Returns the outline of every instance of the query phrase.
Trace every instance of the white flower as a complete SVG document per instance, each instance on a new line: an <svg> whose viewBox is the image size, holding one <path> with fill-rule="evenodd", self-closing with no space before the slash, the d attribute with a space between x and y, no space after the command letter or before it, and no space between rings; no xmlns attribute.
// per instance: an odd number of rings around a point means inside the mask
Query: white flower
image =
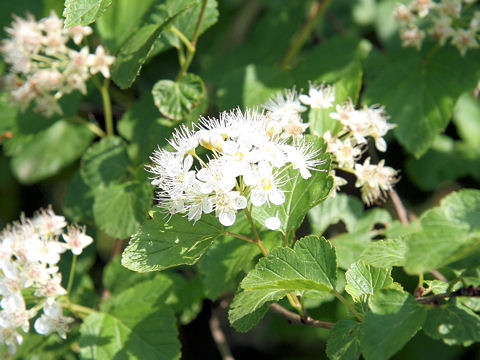
<svg viewBox="0 0 480 360"><path fill-rule="evenodd" d="M323 160L319 159L320 153L320 149L315 149L313 145L304 141L300 140L295 140L292 145L283 145L283 149L287 157L287 161L291 163L293 169L298 169L303 179L307 179L311 177L311 171L322 171L316 167L326 162Z"/></svg>
<svg viewBox="0 0 480 360"><path fill-rule="evenodd" d="M407 25L408 24L413 20L414 16L411 11L409 7L403 4L396 4L396 5L393 12L393 16L396 21L403 25Z"/></svg>
<svg viewBox="0 0 480 360"><path fill-rule="evenodd" d="M461 0L441 0L441 2L437 7L437 11L442 15L457 18L459 18L461 13L462 7L462 5Z"/></svg>
<svg viewBox="0 0 480 360"><path fill-rule="evenodd" d="M115 60L115 57L106 54L105 49L100 44L96 49L95 54L90 54L88 57L88 64L90 67L90 73L95 74L101 72L105 78L110 78L110 71L109 69Z"/></svg>
<svg viewBox="0 0 480 360"><path fill-rule="evenodd" d="M72 251L73 254L78 255L82 253L83 249L92 243L93 239L89 236L85 234L87 228L73 225L68 227L68 234L63 233L62 236L66 243L62 246Z"/></svg>
<svg viewBox="0 0 480 360"><path fill-rule="evenodd" d="M73 40L75 44L79 45L85 36L87 36L91 35L93 31L91 27L87 26L74 26L68 30L69 34L71 35Z"/></svg>
<svg viewBox="0 0 480 360"><path fill-rule="evenodd" d="M320 85L310 84L308 96L303 94L299 96L299 99L303 104L308 105L312 108L323 109L330 108L335 100L335 87L330 85L326 86L323 84Z"/></svg>
<svg viewBox="0 0 480 360"><path fill-rule="evenodd" d="M278 216L278 211L276 215L277 216L267 218L264 223L265 227L269 229L274 231L278 230L281 226L281 221Z"/></svg>
<svg viewBox="0 0 480 360"><path fill-rule="evenodd" d="M466 30L459 28L455 33L452 38L451 43L457 47L463 57L465 55L468 49L478 48L479 45L476 39L476 33L470 29Z"/></svg>
<svg viewBox="0 0 480 360"><path fill-rule="evenodd" d="M279 188L285 181L284 177L282 177L280 172L273 173L273 167L265 161L259 163L256 174L250 180L252 183L252 187L250 197L251 201L254 206L262 206L266 201L269 205L270 202L276 205L284 204L285 198L284 192Z"/></svg>
<svg viewBox="0 0 480 360"><path fill-rule="evenodd" d="M442 47L446 42L446 40L454 34L454 31L451 25L453 20L449 17L441 17L439 18L434 18L433 21L434 22L433 27L429 30L429 34L433 36L439 43Z"/></svg>
<svg viewBox="0 0 480 360"><path fill-rule="evenodd" d="M35 322L34 327L37 333L44 335L48 335L54 332L57 332L61 338L66 339L66 334L69 329L69 325L74 319L70 317L63 316L62 309L54 299L48 298L45 303L43 309L44 314L39 318Z"/></svg>
<svg viewBox="0 0 480 360"><path fill-rule="evenodd" d="M228 192L217 192L215 200L215 211L216 215L219 219L220 223L225 226L232 226L236 219L236 214L237 210L246 208L247 204L247 199L243 196L237 191L232 191Z"/></svg>
<svg viewBox="0 0 480 360"><path fill-rule="evenodd" d="M65 217L61 216L55 214L51 208L46 209L42 209L36 212L32 220L32 224L37 232L41 235L46 235L44 236L53 235L60 235L67 224Z"/></svg>
<svg viewBox="0 0 480 360"><path fill-rule="evenodd" d="M361 186L362 200L369 205L380 199L384 198L386 194L398 180L397 177L397 171L390 167L384 167L384 160L382 160L376 165L370 164L370 158L367 158L363 165L359 164L355 164L355 174L357 178L355 186L360 188Z"/></svg>
<svg viewBox="0 0 480 360"><path fill-rule="evenodd" d="M411 5L413 9L417 12L419 17L422 18L428 15L429 11L437 5L431 0L414 0L414 1Z"/></svg>
<svg viewBox="0 0 480 360"><path fill-rule="evenodd" d="M401 29L400 32L400 37L402 41L402 46L406 47L408 46L412 46L420 50L423 40L425 37L425 32L414 25L411 25L407 28Z"/></svg>
<svg viewBox="0 0 480 360"><path fill-rule="evenodd" d="M294 89L292 90L285 90L284 94L280 93L274 98L269 100L263 107L268 110L272 119L279 122L288 121L292 118L297 118L301 112L305 112L306 107L302 106L298 97L297 93Z"/></svg>
<svg viewBox="0 0 480 360"><path fill-rule="evenodd" d="M38 284L37 289L34 293L34 296L43 297L50 297L54 298L58 296L66 295L67 291L61 286L61 280L62 278L60 273L55 273L51 278L44 282Z"/></svg>
<svg viewBox="0 0 480 360"><path fill-rule="evenodd" d="M175 150L178 154L178 156L185 156L186 154L190 154L194 152L196 148L199 144L199 138L197 133L190 129L186 126L182 124L178 127L172 135L172 139L169 139L168 142Z"/></svg>
<svg viewBox="0 0 480 360"><path fill-rule="evenodd" d="M38 261L43 262L49 264L56 264L60 259L60 254L66 251L62 244L55 240L37 239L29 239L25 241L26 245L26 256L29 261L33 262Z"/></svg>

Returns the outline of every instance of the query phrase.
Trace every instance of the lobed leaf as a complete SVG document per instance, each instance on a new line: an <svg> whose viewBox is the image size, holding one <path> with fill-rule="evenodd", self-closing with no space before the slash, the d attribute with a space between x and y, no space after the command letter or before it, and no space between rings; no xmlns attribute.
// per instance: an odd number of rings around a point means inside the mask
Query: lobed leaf
<svg viewBox="0 0 480 360"><path fill-rule="evenodd" d="M131 270L140 272L157 271L184 264L191 265L195 263L218 236L222 234L224 230L217 220L214 216L204 216L194 224L184 217L178 216L171 217L170 221L166 222L165 214L158 211L153 211L153 218L146 221L137 233L133 235L128 246L123 253L122 258L122 265Z"/></svg>

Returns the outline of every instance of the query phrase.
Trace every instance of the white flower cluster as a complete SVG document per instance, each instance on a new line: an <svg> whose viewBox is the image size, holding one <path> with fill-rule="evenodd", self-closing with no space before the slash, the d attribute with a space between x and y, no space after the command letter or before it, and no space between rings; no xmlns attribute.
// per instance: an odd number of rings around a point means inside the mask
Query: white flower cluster
<svg viewBox="0 0 480 360"><path fill-rule="evenodd" d="M400 25L400 36L403 46L412 46L420 49L427 33L442 46L450 39L451 44L457 47L461 54L465 55L467 50L480 47L477 41L479 36L480 26L480 12L476 11L471 14L471 6L476 2L473 0L442 0L437 2L432 0L414 0L407 5L399 4L395 7L393 15L396 20ZM422 26L426 31L420 29L418 23L422 23Z"/></svg>
<svg viewBox="0 0 480 360"><path fill-rule="evenodd" d="M358 162L367 145L367 137L372 137L375 141L376 148L385 153L387 145L383 137L394 125L387 122L387 118L383 107L365 107L359 110L355 109L350 100L344 104L336 106L336 112L330 113L330 117L341 122L343 128L334 136L328 131L322 136L327 144L327 150L332 156L332 166L353 174L357 177L356 186L361 189L362 199L366 204L371 204L378 200L384 199L386 193L397 180L397 171L390 167L385 167L383 159L376 165L370 164L370 158L365 159L363 165ZM347 182L335 174L335 170L331 174L334 178L335 190L332 194Z"/></svg>
<svg viewBox="0 0 480 360"><path fill-rule="evenodd" d="M86 82L92 74L100 72L106 77L110 76L109 68L114 61L114 57L107 55L102 45L97 47L95 53L91 54L87 46L77 50L70 47L70 39L76 45L80 45L84 37L92 34L92 29L87 26L78 26L68 29L64 29L64 23L53 11L51 15L38 21L30 14L27 18L15 17L10 27L5 29L10 37L2 41L0 50L6 63L10 65L10 72L4 79L4 85L10 91L15 102L19 103L23 110L27 108L31 101L35 101L35 111L49 117L56 113L61 113L61 109L57 102L62 96L76 90L86 93Z"/></svg>
<svg viewBox="0 0 480 360"><path fill-rule="evenodd" d="M223 112L218 119L202 118L193 130L182 125L178 128L169 142L174 151L162 149L156 150L151 157L153 164L146 169L155 175L151 183L159 187L157 194L160 207L167 210L170 214L185 213L189 220L196 221L200 219L202 214L215 213L222 225L229 226L235 222L237 210L246 209L249 201L252 206L273 205L281 205L285 200L285 192L282 188L289 180L286 171L289 167L298 170L304 179L308 179L323 161L319 159L320 151L300 137L294 139L290 142L284 137L282 127L278 127L275 123L282 124L283 115L297 122L292 113L301 107L294 92L288 92L288 100L277 98L277 106L270 106L267 113L255 110ZM275 230L281 226L278 217L266 219L265 227ZM196 153L199 147L206 149L208 153L203 159ZM285 106L285 112L277 116L276 112L281 106ZM290 107L296 108L289 112Z"/></svg>
<svg viewBox="0 0 480 360"><path fill-rule="evenodd" d="M357 179L356 186L360 188L363 201L368 204L384 199L386 194L397 180L397 171L385 165L383 160L376 165L370 164L370 158L366 159L363 164L358 163L367 145L367 138L372 137L375 141L376 148L382 152L386 151L387 145L383 137L396 126L387 122L387 117L383 107L372 106L357 110L350 100L344 104L336 106L336 111L329 114L331 118L340 122L343 128L337 133L333 135L328 131L324 134L316 134L322 136L327 145L327 150L332 156L332 168L339 168L355 175ZM331 86L310 84L308 95L302 94L298 95L295 90L286 90L284 94L279 94L264 106L267 110L267 117L271 119L267 124L267 132L280 137L299 136L304 133L308 125L302 122L301 113L309 109L327 109L332 107L335 100L335 88ZM346 184L346 180L336 175L335 169L332 169L330 174L334 177L334 190L331 194L334 196L339 187Z"/></svg>
<svg viewBox="0 0 480 360"><path fill-rule="evenodd" d="M85 229L75 225L67 226L64 216L58 216L50 209L37 211L32 219L22 218L20 222L13 223L0 233L0 271L0 342L8 346L10 353L15 353L17 345L21 344L23 339L18 329L28 332L30 326L29 319L35 317L39 309L43 307L43 314L35 320L34 327L37 333L45 335L55 332L65 339L69 323L73 322L73 318L63 316L61 305L57 300L68 292L61 286L62 277L56 264L60 261L60 254L69 249L74 254L80 254L84 248L93 242L92 238L85 234ZM24 295L28 295L28 303L35 303L28 309ZM64 241L58 241L62 237Z"/></svg>

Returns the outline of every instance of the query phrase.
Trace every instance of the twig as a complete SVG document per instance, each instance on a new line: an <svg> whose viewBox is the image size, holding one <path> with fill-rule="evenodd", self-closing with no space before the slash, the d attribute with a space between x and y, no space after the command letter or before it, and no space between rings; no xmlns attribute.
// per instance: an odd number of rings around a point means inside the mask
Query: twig
<svg viewBox="0 0 480 360"><path fill-rule="evenodd" d="M480 286L476 287L470 286L465 288L461 288L453 292L449 292L430 296L416 298L419 303L426 304L438 305L440 300L447 298L463 296L461 297L480 297Z"/></svg>
<svg viewBox="0 0 480 360"><path fill-rule="evenodd" d="M335 323L327 322L314 319L309 316L307 316L304 318L297 314L288 310L277 303L270 304L270 310L280 315L286 319L290 323L294 323L303 325L328 329L332 329L335 325Z"/></svg>
<svg viewBox="0 0 480 360"><path fill-rule="evenodd" d="M405 226L409 224L408 215L403 203L398 195L398 193L393 189L392 188L389 192L390 198L391 198L397 214L399 218L401 223Z"/></svg>
<svg viewBox="0 0 480 360"><path fill-rule="evenodd" d="M215 312L212 309L212 311L209 323L211 333L214 341L221 355L223 360L235 360L231 353L230 349L225 336L220 326L219 320Z"/></svg>
<svg viewBox="0 0 480 360"><path fill-rule="evenodd" d="M306 22L300 30L295 36L290 46L280 64L281 68L287 69L291 67L291 63L296 56L300 51L303 46L307 40L315 25L318 19L323 15L330 5L332 1L330 0L324 0L322 1L315 1L312 5L309 16Z"/></svg>
<svg viewBox="0 0 480 360"><path fill-rule="evenodd" d="M444 282L448 282L448 281L443 274L441 274L438 270L432 269L434 270L430 270L430 272L436 279Z"/></svg>

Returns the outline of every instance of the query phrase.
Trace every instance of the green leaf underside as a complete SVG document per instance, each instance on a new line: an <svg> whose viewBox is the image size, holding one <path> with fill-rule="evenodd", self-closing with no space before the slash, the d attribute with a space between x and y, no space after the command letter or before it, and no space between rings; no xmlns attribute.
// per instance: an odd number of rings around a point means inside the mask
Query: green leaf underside
<svg viewBox="0 0 480 360"><path fill-rule="evenodd" d="M360 340L359 342L360 328L361 324L355 321L347 320L341 320L336 323L334 328L330 332L327 344L326 351L327 355L330 360L357 360L360 356Z"/></svg>
<svg viewBox="0 0 480 360"><path fill-rule="evenodd" d="M46 129L33 135L20 136L21 145L13 155L11 163L11 167L14 174L22 183L29 184L45 179L55 174L60 170L74 161L83 153L93 139L94 136L92 132L82 125L65 120L59 120Z"/></svg>
<svg viewBox="0 0 480 360"><path fill-rule="evenodd" d="M79 25L87 25L93 22L101 16L105 11L112 3L112 0L65 0L65 8L63 14L65 18L65 28L68 28Z"/></svg>
<svg viewBox="0 0 480 360"><path fill-rule="evenodd" d="M403 238L394 239L382 240L371 243L363 252L360 257L363 262L370 265L378 267L397 266L404 266L405 260L405 255L407 250L407 246Z"/></svg>
<svg viewBox="0 0 480 360"><path fill-rule="evenodd" d="M407 248L405 269L412 274L422 273L465 257L477 250L480 243L480 190L461 190L448 196L442 200L440 206L427 211L420 219L422 228L406 237Z"/></svg>
<svg viewBox="0 0 480 360"><path fill-rule="evenodd" d="M140 72L140 70L150 51L154 42L160 35L184 9L181 10L161 23L147 25L143 26L135 32L132 35L119 50L112 68L112 80L122 89L128 88L134 81Z"/></svg>
<svg viewBox="0 0 480 360"><path fill-rule="evenodd" d="M463 306L454 305L450 303L440 307L433 307L428 310L427 317L423 329L426 334L434 339L440 339L448 345L459 345L468 346L475 342L480 341L480 317L469 309Z"/></svg>
<svg viewBox="0 0 480 360"><path fill-rule="evenodd" d="M354 301L358 301L365 296L372 296L379 290L392 287L394 283L390 273L391 273L391 268L378 268L358 262L351 266L351 268L345 273L347 284L344 290L351 295Z"/></svg>
<svg viewBox="0 0 480 360"><path fill-rule="evenodd" d="M83 359L110 359L117 358L142 359L160 359L165 360L176 359L180 358L180 344L177 338L176 320L172 310L164 302L171 288L171 282L163 276L158 276L154 279L134 286L120 293L103 307L104 311L89 315L82 325L80 343L81 355Z"/></svg>
<svg viewBox="0 0 480 360"><path fill-rule="evenodd" d="M128 246L123 253L122 258L122 264L129 269L140 272L157 271L184 264L191 265L195 263L218 236L222 234L224 230L217 220L214 216L204 216L194 224L181 216L174 216L166 223L166 214L158 211L154 211L152 219L146 221L137 233L133 235Z"/></svg>
<svg viewBox="0 0 480 360"><path fill-rule="evenodd" d="M147 212L151 205L153 197L153 191L149 183L144 182L142 183L130 183L114 184L99 190L95 193L95 197L93 210L95 221L99 227L109 235L113 237L122 238L126 238L136 232L140 225L147 216Z"/></svg>
<svg viewBox="0 0 480 360"><path fill-rule="evenodd" d="M201 100L205 95L205 88L202 80L199 76L189 73L183 76L180 81L164 80L159 81L153 86L152 93L155 103L162 115L169 119L176 120L180 120L185 119L188 114L193 111L194 108L199 105Z"/></svg>
<svg viewBox="0 0 480 360"><path fill-rule="evenodd" d="M270 204L265 204L261 207L254 207L252 211L252 215L254 219L263 225L266 219L271 217L278 216L281 222L281 226L279 230L286 234L294 231L299 228L309 210L321 202L326 199L333 185L333 178L327 175L330 165L330 159L326 153L322 152L322 159L326 161L316 169L311 171L312 176L307 179L303 179L299 171L289 168L285 173L289 180L282 188L285 193L285 202L281 205L277 206ZM324 149L324 145L321 139L312 136L308 136L305 141L314 144L314 149Z"/></svg>
<svg viewBox="0 0 480 360"><path fill-rule="evenodd" d="M83 179L86 184L93 188L103 188L114 182L118 182L126 170L129 163L126 144L120 137L114 136L110 136L100 140L88 149L84 154L82 158L81 169L81 174Z"/></svg>
<svg viewBox="0 0 480 360"><path fill-rule="evenodd" d="M308 290L322 292L329 292L335 288L336 280L336 260L335 251L329 242L316 236L306 236L295 243L294 249L286 248L277 248L271 251L267 257L260 259L254 270L250 271L240 284L241 291L235 297L229 313L230 322L238 331L248 331L248 325L252 326L256 324L252 319L260 319L265 304L281 299L287 293L291 291L304 291ZM244 320L247 325L242 324ZM255 314L250 315L251 311Z"/></svg>
<svg viewBox="0 0 480 360"><path fill-rule="evenodd" d="M426 316L426 310L418 304L416 300L412 296L407 293L395 290L382 290L371 299L370 306L372 312L367 313L361 326L360 341L362 353L366 360L379 360L388 359L402 348L415 334L421 328Z"/></svg>
<svg viewBox="0 0 480 360"><path fill-rule="evenodd" d="M399 126L393 131L400 143L411 153L418 157L425 153L432 143L437 135L445 129L452 115L455 104L458 98L463 92L471 90L475 87L478 80L478 67L475 61L466 57L460 57L456 49L443 47L439 49L428 61L424 60L421 55L414 50L404 50L387 60L386 64L367 88L365 96L367 103L378 103L385 105L392 121Z"/></svg>

